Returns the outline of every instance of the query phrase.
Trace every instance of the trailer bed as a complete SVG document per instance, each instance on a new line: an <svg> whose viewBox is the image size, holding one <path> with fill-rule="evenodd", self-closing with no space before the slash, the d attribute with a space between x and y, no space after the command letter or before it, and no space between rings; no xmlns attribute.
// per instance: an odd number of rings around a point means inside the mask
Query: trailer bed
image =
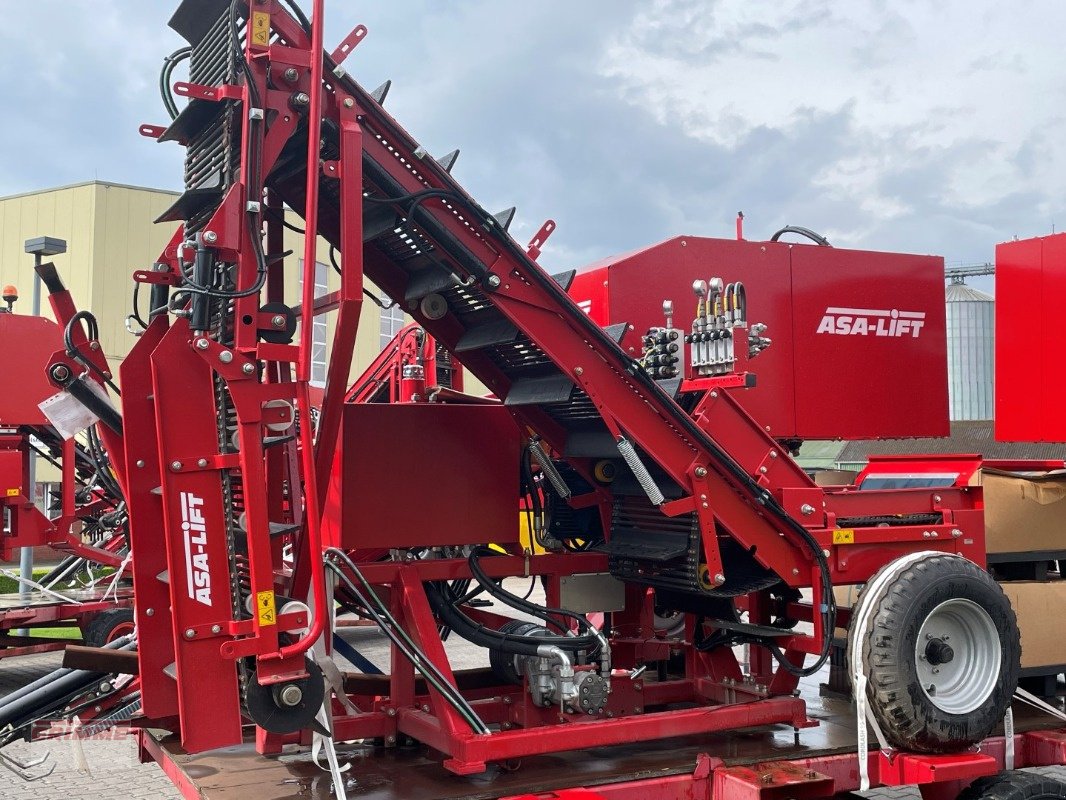
<svg viewBox="0 0 1066 800"><path fill-rule="evenodd" d="M848 698L820 695L819 684L825 673L802 683L810 717L820 725L797 732L786 726L766 726L718 734L636 743L632 745L565 752L523 760L519 765L493 766L483 775L460 777L443 768L441 756L426 748L384 748L361 743L340 746L341 763L350 763L347 796L364 800L492 800L576 787L598 788L607 798L642 798L654 786L653 798L709 798L711 782L734 777L741 783L752 776L768 790L781 790L792 784L787 795L768 792L767 796L819 797L858 789L855 710ZM256 753L254 742L196 755L184 753L176 736L158 736L146 731L142 733L142 758L156 760L186 797L222 800L253 797L257 800L307 799L326 800L332 797L330 775L313 764L307 749L267 758ZM1004 743L1001 733L983 743L980 752L931 757L901 756L894 759L895 769L879 768L880 753L870 751L872 785L914 784L923 776L944 781L951 797L960 778L967 781L1003 769ZM1066 750L1066 731L1053 718L1015 704L1016 767L1062 763ZM677 785L677 794L663 793L673 783Z"/></svg>
<svg viewBox="0 0 1066 800"><path fill-rule="evenodd" d="M58 637L32 637L16 635L12 632L23 628L28 629L68 625L79 626L86 617L111 609L132 607L133 589L128 585L120 586L113 592L108 591L109 582L102 582L98 588L73 590L57 590L55 594L37 590L26 593L0 594L0 658L49 652L61 650L69 643L79 642L78 638Z"/></svg>

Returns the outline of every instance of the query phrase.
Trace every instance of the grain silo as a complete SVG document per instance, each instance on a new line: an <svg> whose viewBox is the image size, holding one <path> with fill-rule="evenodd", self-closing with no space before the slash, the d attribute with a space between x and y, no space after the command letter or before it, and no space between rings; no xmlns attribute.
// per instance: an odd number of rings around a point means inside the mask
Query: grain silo
<svg viewBox="0 0 1066 800"><path fill-rule="evenodd" d="M994 328L994 299L991 295L973 288L956 278L946 289L946 308L950 420L991 420L993 416Z"/></svg>

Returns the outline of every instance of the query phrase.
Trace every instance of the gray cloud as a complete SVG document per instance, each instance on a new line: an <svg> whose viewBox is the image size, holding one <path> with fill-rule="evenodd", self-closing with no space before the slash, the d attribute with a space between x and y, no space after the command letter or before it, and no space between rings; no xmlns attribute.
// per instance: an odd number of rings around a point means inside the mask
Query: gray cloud
<svg viewBox="0 0 1066 800"><path fill-rule="evenodd" d="M1060 53L1053 36L1066 14L1056 2L1030 3L1008 23L994 2L947 2L933 10L920 4L786 2L775 5L687 0L496 3L485 0L358 4L327 1L327 42L335 42L360 21L371 33L349 60L348 69L370 88L392 77L388 109L434 154L462 147L455 175L489 209L519 205L514 234L522 242L549 216L560 224L542 260L552 268L574 265L681 233L729 236L736 211L745 210L751 236L766 236L786 222L826 231L838 245L941 253L950 261L988 261L995 241L1047 232L1060 205L1066 154L1056 152L1064 90L1048 76ZM138 124L165 120L155 87L161 58L182 43L165 25L174 3L44 0L11 6L0 39L0 71L17 79L5 83L6 123L0 127L0 194L94 178L174 188L181 182L181 151L137 136ZM998 29L995 51L979 56L991 29Z"/></svg>

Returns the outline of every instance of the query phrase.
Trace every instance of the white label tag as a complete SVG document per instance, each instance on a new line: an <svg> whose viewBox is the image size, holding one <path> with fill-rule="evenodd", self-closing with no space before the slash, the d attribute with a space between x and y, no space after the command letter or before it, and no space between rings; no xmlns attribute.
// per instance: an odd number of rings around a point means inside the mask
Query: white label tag
<svg viewBox="0 0 1066 800"><path fill-rule="evenodd" d="M99 418L78 401L68 391L63 390L41 402L38 406L52 425L64 439L70 439L98 422Z"/></svg>

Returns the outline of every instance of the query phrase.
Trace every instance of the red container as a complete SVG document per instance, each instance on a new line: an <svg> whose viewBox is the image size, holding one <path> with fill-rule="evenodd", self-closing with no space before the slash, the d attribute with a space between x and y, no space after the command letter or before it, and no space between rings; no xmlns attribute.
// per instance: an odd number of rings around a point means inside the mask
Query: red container
<svg viewBox="0 0 1066 800"><path fill-rule="evenodd" d="M581 269L570 289L571 296L601 325L625 322L635 327L622 346L639 355L639 336L649 327L663 325L662 300L674 301L674 326L688 330L696 310L692 281L719 276L726 282L741 280L746 288L750 322L766 322L773 345L751 363L758 380L755 388L735 391L746 409L778 438L827 439L866 439L949 435L943 261L940 257L861 251L798 244L678 237L635 252L613 257Z"/></svg>
<svg viewBox="0 0 1066 800"><path fill-rule="evenodd" d="M1004 243L996 246L995 359L995 437L1000 441L1066 442L1066 415L1062 412L1066 393L1066 340L1063 335L1063 320L1066 315L1066 233Z"/></svg>

